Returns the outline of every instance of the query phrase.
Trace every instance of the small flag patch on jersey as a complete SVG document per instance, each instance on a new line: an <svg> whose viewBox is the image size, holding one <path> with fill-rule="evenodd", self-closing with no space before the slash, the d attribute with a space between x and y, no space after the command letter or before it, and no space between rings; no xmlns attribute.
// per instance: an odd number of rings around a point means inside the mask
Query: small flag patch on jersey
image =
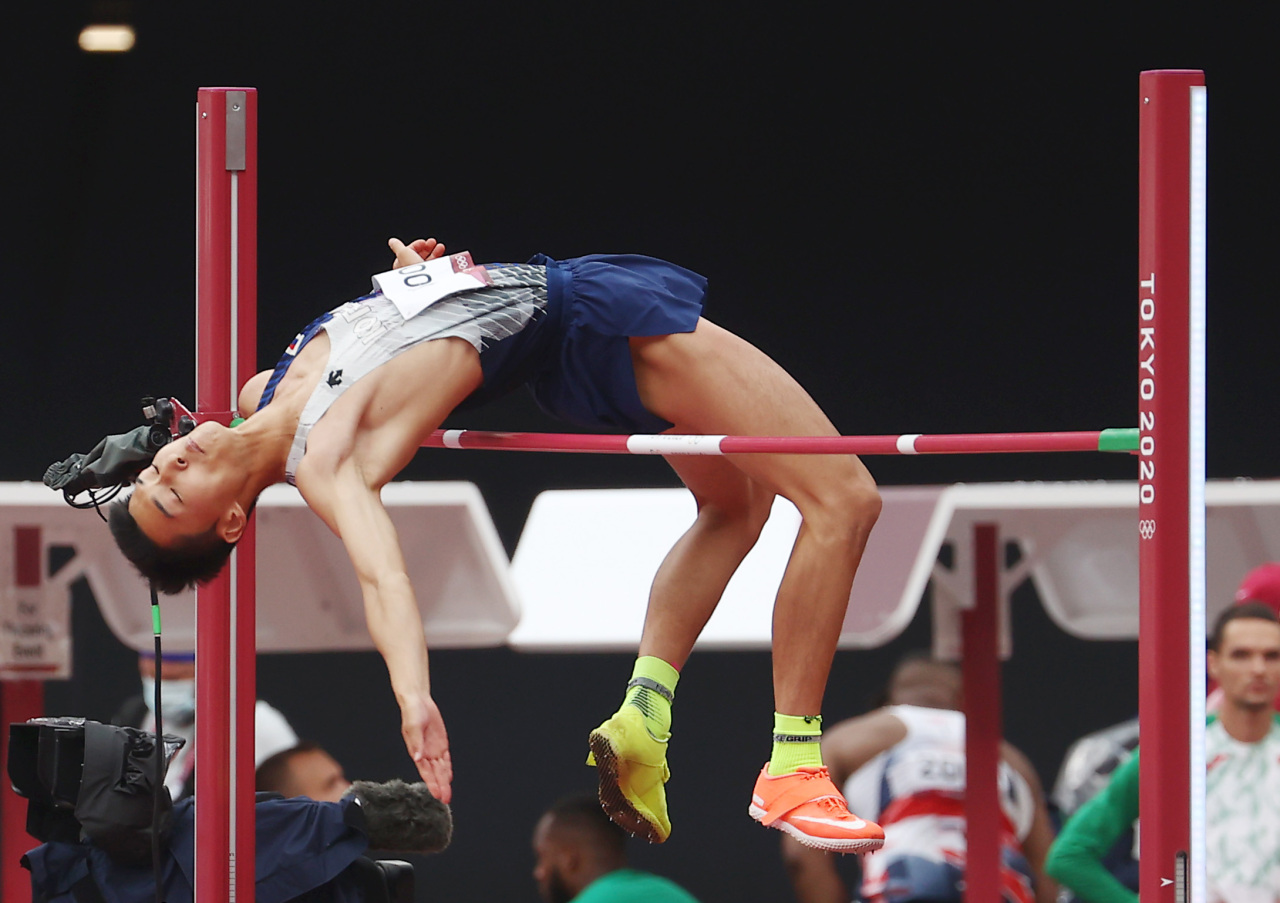
<svg viewBox="0 0 1280 903"><path fill-rule="evenodd" d="M286 349L284 354L291 356L296 355L302 343L306 333L298 333L290 344Z"/></svg>

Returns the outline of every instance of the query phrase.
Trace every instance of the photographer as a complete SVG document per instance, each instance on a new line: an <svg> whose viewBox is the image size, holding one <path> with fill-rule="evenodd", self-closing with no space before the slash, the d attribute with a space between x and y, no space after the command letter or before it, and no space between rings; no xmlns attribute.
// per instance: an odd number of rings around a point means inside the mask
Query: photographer
<svg viewBox="0 0 1280 903"><path fill-rule="evenodd" d="M172 804L167 789L155 787L157 746L153 734L79 719L49 718L11 726L9 773L16 790L29 801L28 830L46 843L26 853L21 864L31 872L33 903L188 903L193 900L195 849L194 797ZM368 849L423 853L440 852L452 838L451 812L422 783L357 781L337 803L260 794L256 805L257 867L252 899L260 903L285 903L299 900L344 903L385 903L397 875L412 871L403 863L376 863L362 856ZM166 734L165 755L170 757L181 742Z"/></svg>

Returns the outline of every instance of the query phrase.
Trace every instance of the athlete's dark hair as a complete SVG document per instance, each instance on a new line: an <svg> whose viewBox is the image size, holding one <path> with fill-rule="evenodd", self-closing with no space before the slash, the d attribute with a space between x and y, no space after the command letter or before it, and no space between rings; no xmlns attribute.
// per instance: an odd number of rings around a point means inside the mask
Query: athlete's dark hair
<svg viewBox="0 0 1280 903"><path fill-rule="evenodd" d="M317 751L324 751L322 747L312 741L300 740L297 744L275 753L260 764L255 771L255 788L257 792L275 792L283 795L286 788L290 762L296 755Z"/></svg>
<svg viewBox="0 0 1280 903"><path fill-rule="evenodd" d="M1245 618L1265 620L1274 623L1280 623L1280 618L1270 606L1264 603L1255 601L1247 601L1227 608L1218 617L1208 638L1208 648L1216 652L1220 651L1226 624L1234 620Z"/></svg>
<svg viewBox="0 0 1280 903"><path fill-rule="evenodd" d="M582 838L582 845L588 848L588 852L600 860L609 862L626 861L625 844L626 832L608 818L595 794L578 794L561 798L546 811L551 817L552 830L573 832Z"/></svg>
<svg viewBox="0 0 1280 903"><path fill-rule="evenodd" d="M904 653L895 664L886 682L868 697L868 708L873 709L884 707L890 704L891 690L894 679L907 666L915 664L923 664L937 667L959 673L959 669L955 664L938 659L929 650L913 649Z"/></svg>
<svg viewBox="0 0 1280 903"><path fill-rule="evenodd" d="M204 534L186 539L171 548L162 548L145 535L128 510L128 499L113 502L108 511L109 527L118 546L143 577L154 583L158 592L171 595L210 581L217 576L228 559L235 545L222 540L212 528Z"/></svg>

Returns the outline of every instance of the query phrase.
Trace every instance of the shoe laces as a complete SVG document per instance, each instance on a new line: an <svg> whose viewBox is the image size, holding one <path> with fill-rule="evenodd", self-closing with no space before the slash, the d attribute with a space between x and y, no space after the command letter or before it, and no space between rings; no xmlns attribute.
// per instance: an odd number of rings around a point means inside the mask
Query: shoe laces
<svg viewBox="0 0 1280 903"><path fill-rule="evenodd" d="M820 803L826 810L843 818L853 818L852 814L848 809L846 804L839 797L827 795L818 798L813 802Z"/></svg>
<svg viewBox="0 0 1280 903"><path fill-rule="evenodd" d="M837 792L836 794L825 794L815 797L811 802L822 805L825 809L841 817L854 818L845 801ZM831 783L827 767L823 766L812 770L805 770L799 773L804 775L805 781L814 780L825 781L834 788L834 784Z"/></svg>

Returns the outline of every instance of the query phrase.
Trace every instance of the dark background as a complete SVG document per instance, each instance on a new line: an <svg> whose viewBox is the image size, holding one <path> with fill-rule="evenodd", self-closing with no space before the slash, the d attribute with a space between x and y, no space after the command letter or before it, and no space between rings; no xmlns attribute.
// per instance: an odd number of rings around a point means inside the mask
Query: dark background
<svg viewBox="0 0 1280 903"><path fill-rule="evenodd" d="M135 424L141 394L193 395L194 98L199 85L255 85L260 93L259 358L265 367L311 316L367 289L369 275L389 266L385 238L434 235L484 261L616 251L665 256L711 277L708 316L753 341L797 376L846 434L1087 429L1134 424L1138 72L1155 67L1204 68L1209 90L1209 476L1274 476L1277 307L1271 261L1277 243L1273 13L1197 5L1091 13L1082 5L1039 5L1000 15L973 5L486 4L138 3L101 7L76 2L10 5L4 28L2 305L0 384L6 421L0 480L37 480L47 464ZM525 655L499 649L434 652L432 680L452 733L458 839L448 854L419 862L419 885L432 900L534 899L528 836L539 811L563 792L590 787L584 734L617 705L630 655ZM768 656L744 652L695 655L680 686L671 787L675 833L664 847L635 850L637 863L675 877L706 901L786 898L775 838L746 818L747 790L769 747ZM1057 630L1025 589L1015 600L1015 655L1005 666L1007 734L1051 781L1068 741L1128 716L1136 709L1136 646L1078 642ZM381 660L373 655L263 656L260 692L361 778L412 777ZM405 477L474 480L482 489L510 552L535 494L548 488L675 485L660 460L423 451ZM882 484L1022 479L1132 479L1130 459L1052 455L869 460ZM108 636L82 586L76 597L76 678L48 690L50 712L105 718L134 686L131 653ZM826 708L829 721L861 711L903 649L928 645L927 605L904 637L880 651L838 654ZM122 57L87 57L75 35L97 10L127 16L138 28L137 49ZM476 428L553 428L522 394L451 424Z"/></svg>

